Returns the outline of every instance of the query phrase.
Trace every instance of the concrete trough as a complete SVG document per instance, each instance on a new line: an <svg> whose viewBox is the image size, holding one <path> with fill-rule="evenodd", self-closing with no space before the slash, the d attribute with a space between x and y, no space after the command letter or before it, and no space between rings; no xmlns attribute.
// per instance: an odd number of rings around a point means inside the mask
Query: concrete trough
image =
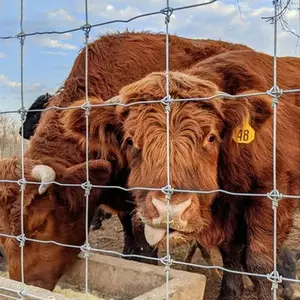
<svg viewBox="0 0 300 300"><path fill-rule="evenodd" d="M90 254L89 258L88 275L89 299L118 300L165 300L165 277L164 266L155 266L147 264L130 261L120 258L96 254ZM59 281L54 293L34 287L28 286L27 293L46 299L65 300L73 299L78 300L85 299L84 294L80 294L85 291L85 259L80 255L76 264L69 270L64 275ZM169 292L169 300L203 300L206 282L206 278L204 275L171 269L170 271ZM21 283L12 281L5 278L1 278L0 287L9 287L15 289L21 288ZM71 290L79 294L70 294ZM30 299L39 299L37 298L27 298Z"/></svg>
<svg viewBox="0 0 300 300"><path fill-rule="evenodd" d="M27 286L24 290L24 286L21 282L15 281L5 277L0 277L0 299L3 300L18 299L22 299L20 295L24 295L24 299L29 300L33 299L37 300L41 299L58 300L74 300L74 298L69 298L61 294L57 293L50 292L50 291L33 286ZM22 292L19 294L16 291Z"/></svg>
<svg viewBox="0 0 300 300"><path fill-rule="evenodd" d="M99 293L104 299L125 300L161 300L165 299L165 275L164 266L156 266L127 260L115 257L96 254L91 254L89 258L89 278L88 282L89 288L92 294ZM204 275L171 269L170 273L169 290L169 300L203 300L206 282L206 278ZM85 273L85 260L81 257L78 261L61 279L59 283L60 287L75 288L84 291Z"/></svg>

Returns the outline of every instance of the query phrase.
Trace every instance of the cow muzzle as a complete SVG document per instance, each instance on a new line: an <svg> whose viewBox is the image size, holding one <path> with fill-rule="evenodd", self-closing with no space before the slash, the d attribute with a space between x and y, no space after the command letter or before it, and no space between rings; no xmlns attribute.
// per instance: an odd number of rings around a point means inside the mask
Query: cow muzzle
<svg viewBox="0 0 300 300"><path fill-rule="evenodd" d="M185 213L188 212L191 207L192 203L192 199L188 198L183 201L168 205L164 198L161 199L157 197L152 196L151 203L152 208L155 212L155 217L146 219L141 217L145 224L145 230L144 228L145 237L149 245L153 246L158 244L166 237L167 233L167 223L169 223L169 229L170 227L169 236L170 239L181 239L186 236L193 232L195 230L188 227L188 221L184 217Z"/></svg>

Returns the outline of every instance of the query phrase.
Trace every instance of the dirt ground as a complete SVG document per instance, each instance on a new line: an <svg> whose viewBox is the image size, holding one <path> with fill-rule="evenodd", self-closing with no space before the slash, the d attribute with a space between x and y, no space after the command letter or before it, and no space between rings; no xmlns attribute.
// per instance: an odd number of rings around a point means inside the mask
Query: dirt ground
<svg viewBox="0 0 300 300"><path fill-rule="evenodd" d="M117 217L114 216L109 220L104 221L102 229L94 231L90 235L90 242L92 247L115 251L122 253L123 241L123 236L122 227ZM216 300L219 292L221 280L212 278L208 271L200 268L198 268L192 272L198 272L205 275L207 279L207 281L204 300ZM295 222L295 226L286 243L289 248L300 249L300 213ZM246 277L244 278L245 290L245 294L243 300L255 300L257 299L252 290L252 286L250 280ZM181 247L172 251L172 258L181 261L183 261L187 251L185 247ZM206 265L206 264L201 255L201 254L198 248L191 263L199 264ZM215 265L222 265L222 260L220 255L217 250L215 250L212 257ZM186 270L184 266L178 266L171 266L176 269L184 269Z"/></svg>

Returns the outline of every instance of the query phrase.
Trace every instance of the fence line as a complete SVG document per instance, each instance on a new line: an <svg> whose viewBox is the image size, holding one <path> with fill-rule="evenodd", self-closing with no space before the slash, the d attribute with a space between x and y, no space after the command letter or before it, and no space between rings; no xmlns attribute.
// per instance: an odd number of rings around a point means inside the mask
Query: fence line
<svg viewBox="0 0 300 300"><path fill-rule="evenodd" d="M18 241L20 242L21 254L21 281L25 287L24 260L24 248L26 240L25 238L24 223L24 197L26 180L25 178L24 155L24 132L23 123L25 119L24 98L24 50L25 36L21 34L23 34L24 4L23 0L20 1L21 6L20 27L20 36L18 37L20 41L20 73L21 77L20 96L21 103L20 114L22 129L21 136L22 134L21 149L21 174L22 178L20 182L21 184L21 234ZM18 294L22 299L24 299L23 295L23 291L19 291Z"/></svg>
<svg viewBox="0 0 300 300"><path fill-rule="evenodd" d="M88 20L88 0L85 0L85 24L82 28L84 33L85 55L85 98L86 98L84 106L85 106L85 115L86 125L85 123L86 131L86 147L85 151L86 157L86 183L85 187L84 185L86 202L85 231L86 240L81 250L84 254L85 262L85 289L86 299L88 300L88 274L89 266L88 262L89 252L88 252L90 248L89 243L89 226L88 222L89 208L89 198L91 187L89 177L89 113L90 105L88 93L88 51L89 33L91 29Z"/></svg>
<svg viewBox="0 0 300 300"><path fill-rule="evenodd" d="M170 268L172 264L172 261L170 253L170 246L169 242L170 230L170 203L172 192L171 182L170 163L170 122L171 98L169 88L169 26L170 18L173 12L169 4L169 0L166 0L166 8L162 12L165 16L165 23L166 45L166 56L165 67L166 85L165 83L166 95L164 101L166 117L166 162L167 180L166 185L165 196L165 200L167 204L166 225L166 255L161 261L165 266L166 281L165 290L165 296L168 300L169 290L169 280Z"/></svg>
<svg viewBox="0 0 300 300"><path fill-rule="evenodd" d="M273 86L271 91L273 99L273 160L273 190L271 193L271 197L273 212L274 212L273 217L273 267L274 269L272 274L275 276L272 280L273 298L275 300L277 299L277 295L278 283L281 281L280 276L277 270L277 211L279 196L280 198L279 192L277 189L277 178L276 174L277 168L276 160L277 154L276 156L277 144L277 115L278 93L279 89L277 85L277 1L274 1L274 17L276 20L274 23L274 53L273 58L274 56L273 63Z"/></svg>
<svg viewBox="0 0 300 300"><path fill-rule="evenodd" d="M277 129L277 107L280 97L285 94L300 93L300 87L296 89L284 90L277 86L277 42L278 0L273 0L274 10L274 43L273 66L273 86L269 91L248 94L234 95L223 93L209 97L202 98L172 99L169 90L169 28L170 18L174 11L194 8L212 4L218 0L210 1L203 3L172 8L169 0L166 0L166 7L158 11L138 15L126 20L113 20L92 25L89 24L88 5L88 0L85 0L85 24L81 27L60 31L51 31L24 33L23 28L24 1L20 0L21 7L20 24L20 33L14 36L0 36L0 40L15 39L20 39L20 71L21 79L20 96L21 108L17 111L5 111L0 114L19 113L23 125L27 112L47 111L52 109L63 110L80 108L85 111L86 135L85 163L86 167L86 182L79 184L64 184L56 181L46 182L31 182L25 180L24 159L24 138L21 143L21 158L22 178L16 181L12 180L0 180L3 183L15 183L20 186L21 214L21 234L17 236L1 233L0 236L15 239L19 242L21 249L21 280L24 287L20 290L16 290L0 287L9 292L16 292L20 298L10 297L14 299L23 299L28 296L38 299L44 299L29 295L26 291L26 286L24 278L24 247L26 241L47 244L53 244L63 247L78 249L85 253L85 287L86 299L88 299L88 256L91 251L120 256L124 258L140 258L152 261L158 261L165 265L166 288L165 293L166 300L169 299L169 279L170 269L173 264L189 266L206 269L216 268L225 272L244 275L250 275L268 279L272 282L273 299L277 300L276 291L280 282L285 281L300 283L300 280L282 277L277 271L277 209L278 203L282 198L299 199L300 195L283 195L277 189L277 182L276 173L277 169L276 160L277 141L276 137ZM171 187L170 144L170 113L173 102L194 101L208 101L220 97L234 99L263 95L267 95L273 98L273 191L265 194L241 193L219 189L208 191L179 189ZM169 238L170 222L170 200L174 192L206 194L211 193L223 193L228 195L248 197L264 197L271 202L274 214L273 249L273 258L274 268L271 274L262 274L231 270L220 266L209 266L173 260L170 254ZM88 91L88 49L89 35L92 28L115 23L128 23L134 20L155 15L163 15L165 19L166 51L166 66L165 70L166 82L166 95L162 100L142 101L128 104L114 103L92 105L89 100ZM166 186L154 188L144 187L125 188L121 186L111 186L91 185L89 178L89 112L92 107L119 106L128 107L133 105L158 103L165 104L166 122L166 145L167 156L166 160L167 172L167 179ZM110 189L118 189L130 192L135 190L160 191L164 193L167 206L166 239L166 257L156 258L132 254L125 254L114 251L94 248L89 245L88 207L91 188ZM54 106L43 109L25 110L24 105L24 46L26 37L38 35L71 33L80 30L84 32L85 56L85 103L81 106L58 107ZM50 240L38 240L26 237L24 233L24 196L25 188L28 183L33 184L50 183L62 186L76 186L84 189L86 206L85 215L85 235L86 239L84 245L69 245ZM21 135L24 136L24 129L22 125Z"/></svg>

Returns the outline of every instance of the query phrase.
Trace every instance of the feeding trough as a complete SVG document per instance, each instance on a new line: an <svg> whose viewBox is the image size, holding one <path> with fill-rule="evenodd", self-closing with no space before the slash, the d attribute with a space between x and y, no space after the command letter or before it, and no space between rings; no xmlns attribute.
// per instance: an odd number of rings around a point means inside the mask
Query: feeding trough
<svg viewBox="0 0 300 300"><path fill-rule="evenodd" d="M115 257L96 254L89 255L88 276L88 286L90 295L89 299L118 300L161 300L165 299L165 275L164 266L156 266L127 260ZM77 262L64 274L58 283L53 293L36 287L28 286L27 293L46 299L65 300L74 299L78 300L85 299L85 295L83 293L85 289L85 259L80 255ZM206 282L206 278L204 275L171 269L170 271L169 290L169 300L203 300ZM23 284L5 278L1 278L0 286L16 289L21 288Z"/></svg>
<svg viewBox="0 0 300 300"><path fill-rule="evenodd" d="M161 300L165 299L165 275L164 266L157 266L136 262L114 257L96 254L92 254L89 258L89 287L91 291L100 292L102 297L109 299L120 300ZM172 300L182 299L187 300L202 300L204 295L206 279L204 275L175 270L171 269L170 274L169 291L170 289L169 299ZM85 260L80 258L78 262L62 277L59 283L60 287L71 287L75 284L77 289L84 290L85 276Z"/></svg>

